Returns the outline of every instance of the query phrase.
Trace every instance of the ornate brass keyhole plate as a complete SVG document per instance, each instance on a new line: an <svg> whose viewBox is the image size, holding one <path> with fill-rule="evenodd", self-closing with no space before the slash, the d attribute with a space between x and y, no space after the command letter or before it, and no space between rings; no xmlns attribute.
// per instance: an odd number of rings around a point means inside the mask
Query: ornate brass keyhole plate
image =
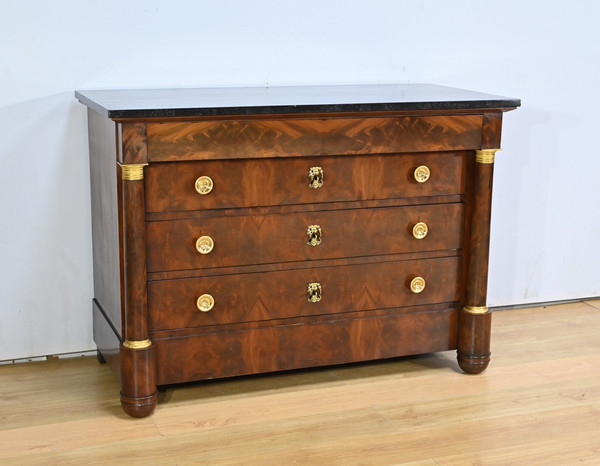
<svg viewBox="0 0 600 466"><path fill-rule="evenodd" d="M308 300L309 302L314 303L321 301L322 293L322 289L320 283L318 283L312 282L314 283L309 283L307 290Z"/></svg>
<svg viewBox="0 0 600 466"><path fill-rule="evenodd" d="M307 232L308 244L312 246L317 246L321 244L322 232L321 227L318 225L309 225L308 228Z"/></svg>
<svg viewBox="0 0 600 466"><path fill-rule="evenodd" d="M322 167L311 167L309 170L309 186L312 188L319 188L323 186L324 180L324 173Z"/></svg>

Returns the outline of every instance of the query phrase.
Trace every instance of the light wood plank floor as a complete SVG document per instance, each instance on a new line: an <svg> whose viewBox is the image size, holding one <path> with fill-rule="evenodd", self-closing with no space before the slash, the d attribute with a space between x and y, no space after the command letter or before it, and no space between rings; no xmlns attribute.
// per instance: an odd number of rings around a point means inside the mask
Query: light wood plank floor
<svg viewBox="0 0 600 466"><path fill-rule="evenodd" d="M498 312L493 315L492 363L484 375L470 376L459 373L453 351L376 363L213 382L170 389L162 393L154 416L137 421L121 413L118 398L119 388L108 367L90 357L0 366L0 464L38 465L142 464L149 465L214 464L271 465L368 465L408 464L413 465L554 465L589 464L600 465L600 300Z"/></svg>

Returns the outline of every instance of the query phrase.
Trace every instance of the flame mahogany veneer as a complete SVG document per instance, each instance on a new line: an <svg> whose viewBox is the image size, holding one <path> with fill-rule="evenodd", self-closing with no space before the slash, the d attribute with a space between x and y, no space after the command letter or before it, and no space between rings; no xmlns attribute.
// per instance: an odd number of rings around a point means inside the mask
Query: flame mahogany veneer
<svg viewBox="0 0 600 466"><path fill-rule="evenodd" d="M494 151L500 147L502 113L520 105L519 100L429 85L388 85L279 88L82 91L75 94L88 108L91 178L95 297L93 301L94 335L100 360L108 362L121 378L121 401L125 412L138 418L151 414L157 403L157 386L215 378L353 362L456 349L460 366L468 373L482 372L490 360L490 315L486 307L489 230ZM201 175L212 179L212 191L201 195L194 185ZM429 180L418 182L414 172L420 165L429 168ZM426 224L427 236L418 240L417 224ZM426 281L421 291L418 276Z"/></svg>

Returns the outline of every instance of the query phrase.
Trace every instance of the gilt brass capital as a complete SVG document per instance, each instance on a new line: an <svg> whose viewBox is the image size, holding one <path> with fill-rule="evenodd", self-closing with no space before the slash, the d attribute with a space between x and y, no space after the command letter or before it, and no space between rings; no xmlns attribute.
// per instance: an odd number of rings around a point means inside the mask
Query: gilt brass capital
<svg viewBox="0 0 600 466"><path fill-rule="evenodd" d="M465 306L463 309L464 312L469 314L476 315L483 315L489 313L489 308L486 306Z"/></svg>
<svg viewBox="0 0 600 466"><path fill-rule="evenodd" d="M145 339L147 340L132 341L128 340L124 340L123 343L123 347L131 349L142 349L150 347L152 343L149 339Z"/></svg>
<svg viewBox="0 0 600 466"><path fill-rule="evenodd" d="M477 163L488 164L493 164L495 160L495 153L502 149L482 149L480 150L476 150L476 161Z"/></svg>
<svg viewBox="0 0 600 466"><path fill-rule="evenodd" d="M135 181L140 180L144 178L144 167L148 165L147 163L141 164L122 164L118 163L122 171L122 179L129 181Z"/></svg>

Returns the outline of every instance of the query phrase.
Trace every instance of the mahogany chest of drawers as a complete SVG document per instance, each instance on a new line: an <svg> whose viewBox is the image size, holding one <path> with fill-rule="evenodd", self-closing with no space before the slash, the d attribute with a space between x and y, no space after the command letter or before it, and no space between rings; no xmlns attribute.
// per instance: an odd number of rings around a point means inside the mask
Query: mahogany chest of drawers
<svg viewBox="0 0 600 466"><path fill-rule="evenodd" d="M94 266L94 336L100 359L108 361L120 374L122 407L134 417L150 415L157 402L157 386L198 380L345 363L456 349L460 366L468 373L482 372L489 362L490 316L486 303L489 230L494 155L500 146L502 113L520 105L519 100L430 85L381 85L272 88L82 91L75 96L88 107Z"/></svg>

